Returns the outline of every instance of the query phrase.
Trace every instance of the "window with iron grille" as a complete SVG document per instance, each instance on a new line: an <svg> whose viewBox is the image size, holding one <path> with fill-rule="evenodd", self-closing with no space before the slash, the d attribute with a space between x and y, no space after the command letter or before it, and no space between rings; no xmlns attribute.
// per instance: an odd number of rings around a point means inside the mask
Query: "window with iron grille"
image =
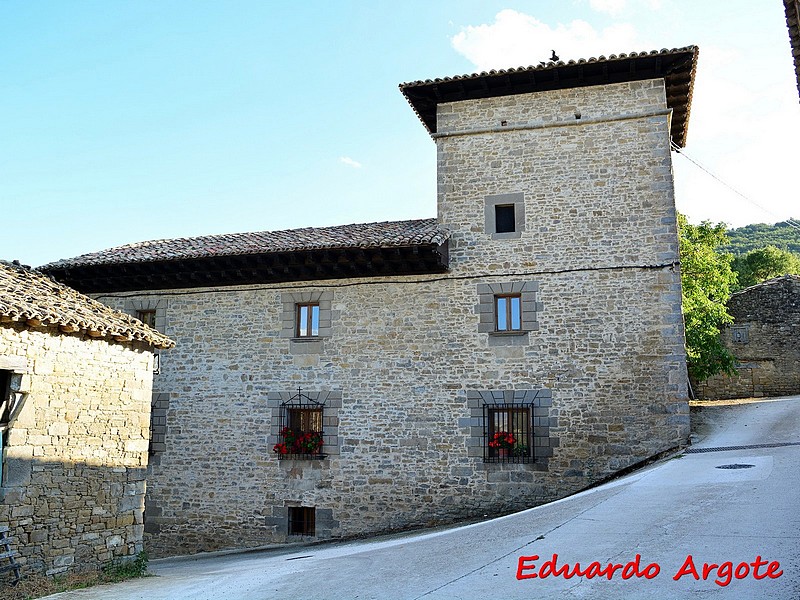
<svg viewBox="0 0 800 600"><path fill-rule="evenodd" d="M296 337L315 337L319 336L320 311L320 307L318 303L305 303L296 305L296 326L295 333Z"/></svg>
<svg viewBox="0 0 800 600"><path fill-rule="evenodd" d="M311 536L315 536L315 508L311 507L288 507L288 535Z"/></svg>
<svg viewBox="0 0 800 600"><path fill-rule="evenodd" d="M484 462L519 463L528 463L534 461L532 426L532 410L530 405L518 404L504 404L500 405L485 405L484 410Z"/></svg>
<svg viewBox="0 0 800 600"><path fill-rule="evenodd" d="M324 459L323 448L324 443L323 432L323 411L324 405L312 400L299 389L297 393L289 401L282 404L280 408L280 420L279 441L273 448L279 459Z"/></svg>
<svg viewBox="0 0 800 600"><path fill-rule="evenodd" d="M495 296L495 317L496 331L521 331L522 327L521 317L522 311L522 303L520 294L511 294L509 295L499 295Z"/></svg>

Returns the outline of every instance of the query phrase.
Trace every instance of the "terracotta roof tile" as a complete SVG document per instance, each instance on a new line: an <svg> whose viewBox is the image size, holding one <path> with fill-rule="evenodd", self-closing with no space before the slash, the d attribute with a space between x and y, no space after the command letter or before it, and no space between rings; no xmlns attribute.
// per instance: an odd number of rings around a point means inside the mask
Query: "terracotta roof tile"
<svg viewBox="0 0 800 600"><path fill-rule="evenodd" d="M672 129L673 141L681 147L685 144L698 51L696 46L616 54L585 59L541 63L536 66L522 66L440 78L421 80L400 84L399 88L428 131L436 133L436 104L448 102L568 88L660 77L665 78L668 106L674 110Z"/></svg>
<svg viewBox="0 0 800 600"><path fill-rule="evenodd" d="M375 247L394 247L441 244L449 238L449 232L438 225L435 219L414 220L345 225L331 227L214 235L189 238L181 238L146 241L113 248L51 263L39 268L43 270L61 269L89 265L119 264L179 260L210 257L340 248Z"/></svg>
<svg viewBox="0 0 800 600"><path fill-rule="evenodd" d="M56 282L47 276L18 264L0 261L0 322L22 322L30 325L57 326L66 332L84 332L93 337L106 337L121 341L141 341L159 348L171 348L175 343L167 337L132 317L114 310L66 286Z"/></svg>

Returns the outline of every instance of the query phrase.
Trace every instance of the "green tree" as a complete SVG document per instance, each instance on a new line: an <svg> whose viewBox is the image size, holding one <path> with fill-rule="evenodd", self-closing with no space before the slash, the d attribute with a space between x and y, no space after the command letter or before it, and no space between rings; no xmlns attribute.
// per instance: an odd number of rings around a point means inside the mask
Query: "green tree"
<svg viewBox="0 0 800 600"><path fill-rule="evenodd" d="M720 372L735 374L735 359L722 343L719 329L734 321L727 311L726 304L732 287L736 282L736 274L731 270L732 255L718 252L716 248L727 243L726 228L723 223L714 225L706 220L699 225L691 225L684 215L678 214L678 221L683 298L683 308L685 325L688 369L691 376L700 381Z"/></svg>
<svg viewBox="0 0 800 600"><path fill-rule="evenodd" d="M771 244L762 248L753 250L735 258L732 265L738 279L738 288L745 288L762 282L772 278L787 274L800 274L800 257L786 250L779 249Z"/></svg>

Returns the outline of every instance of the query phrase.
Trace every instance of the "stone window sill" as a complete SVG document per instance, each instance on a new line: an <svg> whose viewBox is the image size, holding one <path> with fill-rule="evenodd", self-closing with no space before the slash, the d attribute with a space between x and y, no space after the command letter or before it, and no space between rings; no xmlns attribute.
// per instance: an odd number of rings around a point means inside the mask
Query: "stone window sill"
<svg viewBox="0 0 800 600"><path fill-rule="evenodd" d="M324 338L317 336L304 336L302 337L291 337L291 341L298 343L303 343L318 342L323 340Z"/></svg>
<svg viewBox="0 0 800 600"><path fill-rule="evenodd" d="M511 331L492 331L487 333L491 336L506 337L521 336L529 334L529 330L513 330Z"/></svg>

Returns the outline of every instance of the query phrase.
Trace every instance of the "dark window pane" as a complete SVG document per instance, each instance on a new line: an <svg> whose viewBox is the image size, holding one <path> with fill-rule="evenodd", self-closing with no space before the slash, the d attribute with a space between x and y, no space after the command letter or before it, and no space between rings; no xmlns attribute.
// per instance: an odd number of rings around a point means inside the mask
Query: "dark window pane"
<svg viewBox="0 0 800 600"><path fill-rule="evenodd" d="M311 536L315 535L315 509L311 507L289 507L288 512L288 535L304 535Z"/></svg>
<svg viewBox="0 0 800 600"><path fill-rule="evenodd" d="M136 317L146 325L152 328L155 328L155 320L156 310L143 310L138 312L137 310Z"/></svg>
<svg viewBox="0 0 800 600"><path fill-rule="evenodd" d="M514 204L510 205L495 205L495 215L496 233L515 232L515 215Z"/></svg>

